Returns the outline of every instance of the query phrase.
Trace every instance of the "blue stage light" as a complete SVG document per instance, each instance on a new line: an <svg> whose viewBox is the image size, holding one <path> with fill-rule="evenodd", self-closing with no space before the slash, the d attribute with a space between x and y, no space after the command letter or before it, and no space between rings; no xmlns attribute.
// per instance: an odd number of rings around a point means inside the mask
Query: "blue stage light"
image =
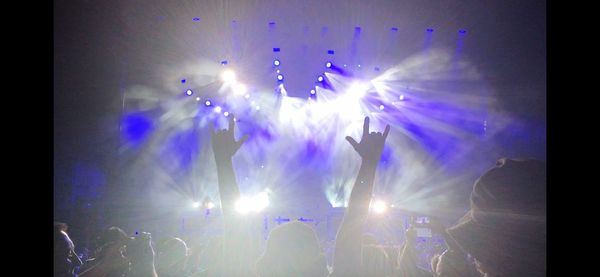
<svg viewBox="0 0 600 277"><path fill-rule="evenodd" d="M280 65L280 61L277 59L275 59L273 63L275 66L279 66Z"/></svg>
<svg viewBox="0 0 600 277"><path fill-rule="evenodd" d="M222 61L221 62L222 65L227 65L228 63L228 61L226 60L224 60Z"/></svg>
<svg viewBox="0 0 600 277"><path fill-rule="evenodd" d="M277 76L277 80L282 81L283 81L284 77L282 74L278 74Z"/></svg>
<svg viewBox="0 0 600 277"><path fill-rule="evenodd" d="M280 52L280 48L273 48L273 52Z"/></svg>
<svg viewBox="0 0 600 277"><path fill-rule="evenodd" d="M332 64L331 62L327 62L326 65L327 68L331 68Z"/></svg>
<svg viewBox="0 0 600 277"><path fill-rule="evenodd" d="M335 53L334 50L328 50L327 53L331 55L333 55Z"/></svg>
<svg viewBox="0 0 600 277"><path fill-rule="evenodd" d="M313 88L310 92L310 93L314 95L316 92Z"/></svg>
<svg viewBox="0 0 600 277"><path fill-rule="evenodd" d="M433 32L433 29L432 28L428 28L427 31L428 32Z"/></svg>
<svg viewBox="0 0 600 277"><path fill-rule="evenodd" d="M200 21L200 18L199 17L195 17L194 19L193 17L193 21Z"/></svg>
<svg viewBox="0 0 600 277"><path fill-rule="evenodd" d="M212 101L209 100L205 101L205 105L208 106L212 105L211 104L211 102Z"/></svg>
<svg viewBox="0 0 600 277"><path fill-rule="evenodd" d="M186 92L186 95L191 96L193 93L194 92L190 89L189 88Z"/></svg>
<svg viewBox="0 0 600 277"><path fill-rule="evenodd" d="M187 80L183 79L182 78L181 83L185 83L186 81Z"/></svg>
<svg viewBox="0 0 600 277"><path fill-rule="evenodd" d="M463 34L466 33L466 30L462 29L458 31L460 32L459 33Z"/></svg>
<svg viewBox="0 0 600 277"><path fill-rule="evenodd" d="M317 79L320 83L321 82L324 80L324 77L320 75L319 75Z"/></svg>

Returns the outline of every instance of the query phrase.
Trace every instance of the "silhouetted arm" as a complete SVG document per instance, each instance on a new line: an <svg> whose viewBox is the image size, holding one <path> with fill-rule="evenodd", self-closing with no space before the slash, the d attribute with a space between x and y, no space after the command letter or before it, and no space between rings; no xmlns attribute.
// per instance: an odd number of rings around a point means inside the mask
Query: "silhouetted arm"
<svg viewBox="0 0 600 277"><path fill-rule="evenodd" d="M366 116L363 127L363 135L359 144L352 137L345 137L358 154L361 156L362 160L358 175L352 190L345 215L337 234L334 255L334 276L355 276L360 274L361 265L362 231L368 215L373 190L375 174L377 165L381 157L385 140L390 130L389 124L386 127L384 133L375 132L369 133L369 118Z"/></svg>
<svg viewBox="0 0 600 277"><path fill-rule="evenodd" d="M225 216L230 216L234 213L235 201L240 198L240 194L235 174L232 163L232 157L247 139L247 135L243 137L238 141L235 141L234 134L235 121L233 115L229 115L229 126L228 130L222 130L215 132L212 124L209 125L213 150L215 158L217 169L219 192L221 203L221 207Z"/></svg>
<svg viewBox="0 0 600 277"><path fill-rule="evenodd" d="M255 247L244 219L235 214L235 203L241 197L232 162L232 158L244 142L248 139L247 135L243 136L239 141L235 141L234 134L235 123L233 115L230 113L228 130L222 130L215 132L212 124L209 125L211 138L217 169L219 192L223 214L224 224L224 234L223 249L221 259L227 267L222 268L223 272L218 273L224 276L238 276L249 270L250 266L254 262L253 251Z"/></svg>

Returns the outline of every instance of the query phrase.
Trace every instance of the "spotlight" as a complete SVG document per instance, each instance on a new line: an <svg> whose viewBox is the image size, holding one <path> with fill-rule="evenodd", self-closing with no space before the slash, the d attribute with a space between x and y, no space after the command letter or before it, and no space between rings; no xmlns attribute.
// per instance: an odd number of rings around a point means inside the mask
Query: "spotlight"
<svg viewBox="0 0 600 277"><path fill-rule="evenodd" d="M255 108L257 111L261 109L260 106L256 106Z"/></svg>
<svg viewBox="0 0 600 277"><path fill-rule="evenodd" d="M185 83L186 81L187 80L183 79L182 78L181 83Z"/></svg>
<svg viewBox="0 0 600 277"><path fill-rule="evenodd" d="M384 105L380 105L379 108L380 110L384 110L385 106L384 108Z"/></svg>
<svg viewBox="0 0 600 277"><path fill-rule="evenodd" d="M223 72L221 76L222 80L226 83L230 83L235 82L236 78L236 76L234 72L230 70L227 70Z"/></svg>
<svg viewBox="0 0 600 277"><path fill-rule="evenodd" d="M228 113L227 111L223 113L225 117L228 117L229 115L229 111Z"/></svg>
<svg viewBox="0 0 600 277"><path fill-rule="evenodd" d="M214 112L219 113L221 112L222 108L220 106L216 106L214 109Z"/></svg>
<svg viewBox="0 0 600 277"><path fill-rule="evenodd" d="M432 32L435 31L431 28L428 28L427 31L428 32Z"/></svg>
<svg viewBox="0 0 600 277"><path fill-rule="evenodd" d="M246 213L250 212L250 199L249 199L246 197L242 197L236 202L235 206L235 210L239 213L244 214L248 214Z"/></svg>
<svg viewBox="0 0 600 277"><path fill-rule="evenodd" d="M211 104L211 102L212 101L209 100L205 101L205 105L208 106L212 105Z"/></svg>
<svg viewBox="0 0 600 277"><path fill-rule="evenodd" d="M366 93L369 87L366 84L362 83L353 83L348 90L348 93L354 96L361 97Z"/></svg>
<svg viewBox="0 0 600 277"><path fill-rule="evenodd" d="M405 99L404 95L400 95L399 98L400 101L403 101Z"/></svg>
<svg viewBox="0 0 600 277"><path fill-rule="evenodd" d="M196 101L200 101L200 97L196 97Z"/></svg>
<svg viewBox="0 0 600 277"><path fill-rule="evenodd" d="M320 75L319 75L317 79L320 83L321 82L324 80L324 77Z"/></svg>
<svg viewBox="0 0 600 277"><path fill-rule="evenodd" d="M196 201L192 203L193 208L199 208L201 205L201 203Z"/></svg>
<svg viewBox="0 0 600 277"><path fill-rule="evenodd" d="M277 68L276 73L280 73L280 70L278 69Z"/></svg>
<svg viewBox="0 0 600 277"><path fill-rule="evenodd" d="M373 211L376 213L380 214L385 212L386 211L387 211L388 206L385 202L381 200L378 200L374 202L373 207Z"/></svg>
<svg viewBox="0 0 600 277"><path fill-rule="evenodd" d="M206 206L207 210L208 208L209 210L214 208L215 206L216 205L212 202L207 202L205 206Z"/></svg>
<svg viewBox="0 0 600 277"><path fill-rule="evenodd" d="M284 77L282 74L278 74L277 76L277 80L282 81L283 81Z"/></svg>
<svg viewBox="0 0 600 277"><path fill-rule="evenodd" d="M191 96L193 93L194 92L190 89L189 88L186 92L186 95Z"/></svg>
<svg viewBox="0 0 600 277"><path fill-rule="evenodd" d="M280 65L280 61L277 59L275 59L273 63L275 66L279 66Z"/></svg>
<svg viewBox="0 0 600 277"><path fill-rule="evenodd" d="M325 66L328 68L331 68L332 64L331 62L327 62Z"/></svg>
<svg viewBox="0 0 600 277"><path fill-rule="evenodd" d="M314 95L316 92L313 88L310 92L310 93Z"/></svg>

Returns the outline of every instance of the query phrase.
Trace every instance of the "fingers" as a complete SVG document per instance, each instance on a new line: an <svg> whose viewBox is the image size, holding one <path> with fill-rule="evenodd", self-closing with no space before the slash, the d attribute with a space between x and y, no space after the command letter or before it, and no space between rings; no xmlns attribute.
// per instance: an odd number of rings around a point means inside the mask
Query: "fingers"
<svg viewBox="0 0 600 277"><path fill-rule="evenodd" d="M214 129L214 124L211 122L210 121L208 125L210 136L213 137L217 134L216 133Z"/></svg>
<svg viewBox="0 0 600 277"><path fill-rule="evenodd" d="M361 137L365 138L369 133L369 121L370 121L369 117L365 117L364 123L363 126L363 136Z"/></svg>
<svg viewBox="0 0 600 277"><path fill-rule="evenodd" d="M247 134L245 135L239 140L237 144L238 144L238 147L242 145L249 137L249 135Z"/></svg>
<svg viewBox="0 0 600 277"><path fill-rule="evenodd" d="M346 140L352 145L354 149L359 149L357 148L359 144L351 137L350 136L346 136Z"/></svg>
<svg viewBox="0 0 600 277"><path fill-rule="evenodd" d="M231 115L227 118L229 118L229 122L228 131L233 132L235 124L234 118L233 114L229 114Z"/></svg>
<svg viewBox="0 0 600 277"><path fill-rule="evenodd" d="M388 124L387 124L383 134L383 138L386 139L389 133L390 129L390 125Z"/></svg>

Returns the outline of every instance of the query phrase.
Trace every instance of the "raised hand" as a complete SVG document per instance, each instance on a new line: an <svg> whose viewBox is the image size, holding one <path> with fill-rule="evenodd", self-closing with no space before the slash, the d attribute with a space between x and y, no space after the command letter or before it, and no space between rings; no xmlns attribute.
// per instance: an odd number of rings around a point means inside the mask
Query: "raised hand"
<svg viewBox="0 0 600 277"><path fill-rule="evenodd" d="M235 141L234 135L234 131L235 123L234 118L232 114L229 115L229 125L227 130L223 129L215 132L213 124L211 122L209 125L213 150L216 160L230 159L234 155L244 142L248 139L248 135L243 136L239 141Z"/></svg>
<svg viewBox="0 0 600 277"><path fill-rule="evenodd" d="M369 132L369 117L365 117L363 128L363 132L362 137L360 143L358 143L351 137L347 135L346 139L353 147L358 154L362 157L363 161L365 161L373 163L377 163L381 157L385 141L389 133L390 129L389 124L387 125L383 134L380 132Z"/></svg>

